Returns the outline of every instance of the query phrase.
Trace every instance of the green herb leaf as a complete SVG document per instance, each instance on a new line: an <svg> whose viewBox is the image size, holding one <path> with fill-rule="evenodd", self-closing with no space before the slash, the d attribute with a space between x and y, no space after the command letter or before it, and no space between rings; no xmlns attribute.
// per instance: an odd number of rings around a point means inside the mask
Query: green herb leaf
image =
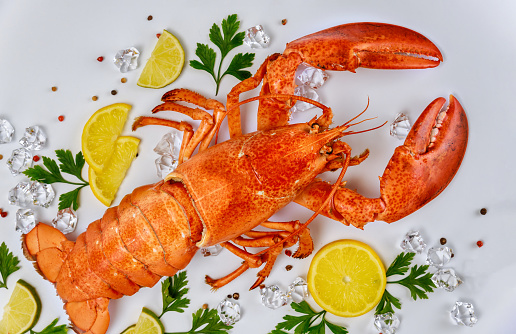
<svg viewBox="0 0 516 334"><path fill-rule="evenodd" d="M217 71L215 70L216 52L205 44L197 43L197 47L195 54L199 57L200 61L194 60L190 60L190 66L195 69L207 71L212 76L216 84L216 96L220 86L221 79L227 74L231 75L240 80L248 79L252 74L247 71L242 71L242 69L252 66L252 62L254 59L254 54L237 54L234 58L225 72L221 76L222 70L222 64L225 58L231 50L243 44L243 40L245 36L244 32L237 33L240 23L237 19L237 15L233 14L222 20L222 30L215 22L210 29L209 36L210 40L218 47L221 53L221 59Z"/></svg>
<svg viewBox="0 0 516 334"><path fill-rule="evenodd" d="M386 272L386 276L388 277L394 275L401 275L406 273L409 269L409 267L413 259L414 259L415 253L409 252L401 252L395 259L389 267Z"/></svg>
<svg viewBox="0 0 516 334"><path fill-rule="evenodd" d="M59 166L53 159L43 156L43 164L47 169L46 171L42 166L37 165L22 172L32 180L48 184L55 183L65 183L80 186L72 191L60 195L59 210L61 210L73 206L74 211L78 209L79 205L78 197L80 189L90 184L84 180L81 175L85 162L82 152L79 151L74 159L70 150L56 150L55 153L61 163ZM61 172L73 175L83 182L80 183L68 181L62 176Z"/></svg>
<svg viewBox="0 0 516 334"><path fill-rule="evenodd" d="M386 290L385 290L380 301L375 310L375 314L382 314L390 312L394 313L393 305L396 309L401 309L401 305L400 301Z"/></svg>
<svg viewBox="0 0 516 334"><path fill-rule="evenodd" d="M41 331L39 332L33 331L31 328L30 333L33 334L67 334L68 332L68 328L66 325L62 325L56 326L57 322L58 322L58 318L57 318L53 320L51 324L50 324Z"/></svg>
<svg viewBox="0 0 516 334"><path fill-rule="evenodd" d="M185 332L181 332L165 333L166 334L226 334L233 327L223 323L220 319L217 310L213 309L205 309L201 308L192 314L192 327L189 331Z"/></svg>
<svg viewBox="0 0 516 334"><path fill-rule="evenodd" d="M222 77L227 74L231 75L240 80L244 80L252 76L251 72L247 71L242 71L243 68L247 68L252 66L252 63L256 55L252 53L244 53L246 54L239 53L234 57L225 73L222 76Z"/></svg>
<svg viewBox="0 0 516 334"><path fill-rule="evenodd" d="M189 290L186 286L188 283L186 271L182 271L177 273L173 277L169 277L162 282L162 296L163 308L162 313L159 317L161 318L162 315L167 312L172 311L183 313L184 309L188 307L190 303L189 299L184 297Z"/></svg>
<svg viewBox="0 0 516 334"><path fill-rule="evenodd" d="M415 265L415 266L411 268L408 276L403 279L399 281L395 282L402 285L406 287L410 290L411 296L415 301L417 298L424 299L428 299L427 292L433 292L433 289L436 287L433 281L431 280L432 274L426 272L429 266L427 265L419 266Z"/></svg>
<svg viewBox="0 0 516 334"><path fill-rule="evenodd" d="M7 288L7 277L21 268L17 265L20 263L19 259L10 252L4 241L0 246L0 272L2 279L0 282L0 288Z"/></svg>
<svg viewBox="0 0 516 334"><path fill-rule="evenodd" d="M291 307L296 311L303 315L286 315L283 317L284 321L277 324L275 329L268 334L281 334L288 333L282 330L284 329L288 331L294 329L294 334L303 334L308 333L312 334L325 333L325 328L328 327L332 333L339 334L347 334L348 332L346 328L335 324L330 323L325 319L326 311L317 312L313 311L307 302L303 301L299 303L291 302ZM319 318L320 322L316 323Z"/></svg>

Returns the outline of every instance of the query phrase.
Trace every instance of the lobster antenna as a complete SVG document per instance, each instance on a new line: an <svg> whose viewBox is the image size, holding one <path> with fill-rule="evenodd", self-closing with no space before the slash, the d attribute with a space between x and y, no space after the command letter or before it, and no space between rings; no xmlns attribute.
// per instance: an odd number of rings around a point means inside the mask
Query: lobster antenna
<svg viewBox="0 0 516 334"><path fill-rule="evenodd" d="M365 113L368 108L370 103L370 99L368 95L368 97L367 104L364 110L357 115L353 118L351 119L347 122L343 124L344 126L348 125L348 124L356 119ZM358 124L362 123L360 121L359 123L355 123L348 126L349 127ZM369 120L371 119L366 119Z"/></svg>
<svg viewBox="0 0 516 334"><path fill-rule="evenodd" d="M230 109L225 112L228 113L234 109L244 104L258 100L273 98L284 98L296 101L300 101L304 102L309 103L323 110L323 112L329 110L330 108L317 101L305 97L288 94L269 94L267 95L263 95L250 98L239 102Z"/></svg>

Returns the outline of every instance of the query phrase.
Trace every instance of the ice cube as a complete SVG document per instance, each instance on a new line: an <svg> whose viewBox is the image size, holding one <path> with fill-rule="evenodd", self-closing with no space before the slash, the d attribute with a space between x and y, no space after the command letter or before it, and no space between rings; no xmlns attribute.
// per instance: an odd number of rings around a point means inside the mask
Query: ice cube
<svg viewBox="0 0 516 334"><path fill-rule="evenodd" d="M136 48L132 47L131 48L120 50L117 52L113 60L115 65L122 73L126 73L127 71L136 69L138 64L138 59L140 52Z"/></svg>
<svg viewBox="0 0 516 334"><path fill-rule="evenodd" d="M257 25L246 30L245 34L244 43L250 47L254 49L267 48L270 42L270 38L264 31L262 25Z"/></svg>
<svg viewBox="0 0 516 334"><path fill-rule="evenodd" d="M24 135L19 142L22 146L28 150L41 150L46 143L47 137L41 127L37 126L32 126L27 128L26 129Z"/></svg>
<svg viewBox="0 0 516 334"><path fill-rule="evenodd" d="M5 119L0 119L0 144L8 143L11 142L14 134L14 128L11 124L10 122Z"/></svg>
<svg viewBox="0 0 516 334"><path fill-rule="evenodd" d="M27 169L31 167L33 162L33 157L31 153L27 149L23 148L13 150L11 156L7 161L8 168L12 175L17 175Z"/></svg>

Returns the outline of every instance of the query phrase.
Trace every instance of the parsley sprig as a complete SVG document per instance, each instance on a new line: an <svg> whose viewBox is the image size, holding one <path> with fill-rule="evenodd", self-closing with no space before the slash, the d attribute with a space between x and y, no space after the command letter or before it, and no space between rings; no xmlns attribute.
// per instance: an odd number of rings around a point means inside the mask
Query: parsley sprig
<svg viewBox="0 0 516 334"><path fill-rule="evenodd" d="M424 265L420 266L416 265L410 267L416 253L400 253L386 271L386 276L402 275L406 273L410 270L410 273L402 279L395 281L388 281L389 284L399 284L409 289L411 296L414 300L421 299L428 299L427 293L433 292L433 290L436 286L431 279L432 274L427 272L429 265ZM389 312L394 312L394 308L401 309L401 302L386 290L376 308L375 314L381 314Z"/></svg>
<svg viewBox="0 0 516 334"><path fill-rule="evenodd" d="M226 71L221 76L221 71L223 60L231 50L243 44L245 33L241 32L237 33L240 23L237 19L237 15L233 14L222 20L222 33L219 26L214 23L210 30L209 37L212 42L219 48L221 54L221 58L217 72L215 73L216 52L206 44L197 43L197 47L195 54L199 57L200 61L196 60L191 60L189 65L193 68L206 71L212 76L216 84L216 96L218 93L221 80L225 75L231 75L240 80L243 80L251 77L251 72L242 69L251 67L255 56L255 53L238 53L232 60Z"/></svg>
<svg viewBox="0 0 516 334"><path fill-rule="evenodd" d="M44 169L41 165L37 165L22 172L32 180L48 184L55 183L65 183L73 185L78 185L79 187L69 192L60 195L58 209L60 210L68 208L72 206L74 210L77 210L79 206L78 194L81 189L89 185L89 183L83 179L81 173L84 166L85 162L82 152L78 152L74 159L70 150L55 150L57 158L60 163L59 165L51 158L43 156L43 164L48 170ZM81 182L72 182L67 180L62 176L61 172L76 176Z"/></svg>
<svg viewBox="0 0 516 334"><path fill-rule="evenodd" d="M325 319L326 311L317 312L313 311L307 302L303 301L299 303L292 302L291 307L296 311L302 314L297 316L287 315L283 317L284 321L277 324L274 330L268 334L286 334L293 329L295 334L302 334L306 333L313 334L325 333L326 326L332 333L339 334L346 334L348 333L347 329L329 322ZM320 322L315 324L319 318Z"/></svg>
<svg viewBox="0 0 516 334"><path fill-rule="evenodd" d="M7 277L21 268L17 265L20 263L19 259L10 252L4 241L0 246L0 272L2 280L0 282L0 288L7 288Z"/></svg>
<svg viewBox="0 0 516 334"><path fill-rule="evenodd" d="M58 318L56 318L46 327L41 331L39 332L33 331L31 328L30 333L31 334L67 334L68 332L68 328L66 325L62 325L56 326L57 322L58 322Z"/></svg>
<svg viewBox="0 0 516 334"><path fill-rule="evenodd" d="M189 331L183 332L170 332L164 334L227 334L228 330L232 328L232 326L224 324L220 319L216 309L205 309L201 308L192 314L192 327Z"/></svg>
<svg viewBox="0 0 516 334"><path fill-rule="evenodd" d="M189 290L186 286L188 282L186 274L186 270L178 273L173 277L169 277L162 282L162 312L159 318L161 318L166 312L173 311L183 313L185 308L189 307L190 300L187 298L185 296Z"/></svg>

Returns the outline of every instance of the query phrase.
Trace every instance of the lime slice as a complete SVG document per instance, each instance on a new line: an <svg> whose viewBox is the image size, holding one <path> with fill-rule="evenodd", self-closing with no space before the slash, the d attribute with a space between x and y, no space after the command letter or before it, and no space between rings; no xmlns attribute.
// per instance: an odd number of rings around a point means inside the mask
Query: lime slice
<svg viewBox="0 0 516 334"><path fill-rule="evenodd" d="M382 297L386 284L386 273L383 263L371 247L359 241L346 239L333 242L323 247L314 257L311 262L307 278L308 288L313 298L320 307L333 314L344 317L355 317L366 313L376 306Z"/></svg>
<svg viewBox="0 0 516 334"><path fill-rule="evenodd" d="M164 29L163 32L159 38L156 45L141 74L137 83L138 86L149 88L162 88L176 80L182 70L185 59L184 50L176 37Z"/></svg>
<svg viewBox="0 0 516 334"><path fill-rule="evenodd" d="M16 284L9 301L4 308L4 312L2 320L0 322L0 334L20 334L28 331L35 326L39 318L41 310L41 301L35 289L28 283L20 279Z"/></svg>
<svg viewBox="0 0 516 334"><path fill-rule="evenodd" d="M115 146L115 142L122 131L127 118L128 113L131 108L129 104L117 103L105 107L100 109L93 114L87 122L84 127L82 135L82 151L85 159L89 166L96 171L101 171L113 153Z"/></svg>
<svg viewBox="0 0 516 334"><path fill-rule="evenodd" d="M107 206L110 206L129 168L131 163L136 156L140 140L138 138L127 136L121 136L116 140L113 154L106 163L104 169L100 172L96 172L90 165L89 172L89 182L93 193L101 202Z"/></svg>
<svg viewBox="0 0 516 334"><path fill-rule="evenodd" d="M123 334L135 334L135 332L136 324L134 324L128 327L122 332L120 333Z"/></svg>
<svg viewBox="0 0 516 334"><path fill-rule="evenodd" d="M164 334L164 327L157 315L150 310L144 307L141 313L135 326L133 334Z"/></svg>

